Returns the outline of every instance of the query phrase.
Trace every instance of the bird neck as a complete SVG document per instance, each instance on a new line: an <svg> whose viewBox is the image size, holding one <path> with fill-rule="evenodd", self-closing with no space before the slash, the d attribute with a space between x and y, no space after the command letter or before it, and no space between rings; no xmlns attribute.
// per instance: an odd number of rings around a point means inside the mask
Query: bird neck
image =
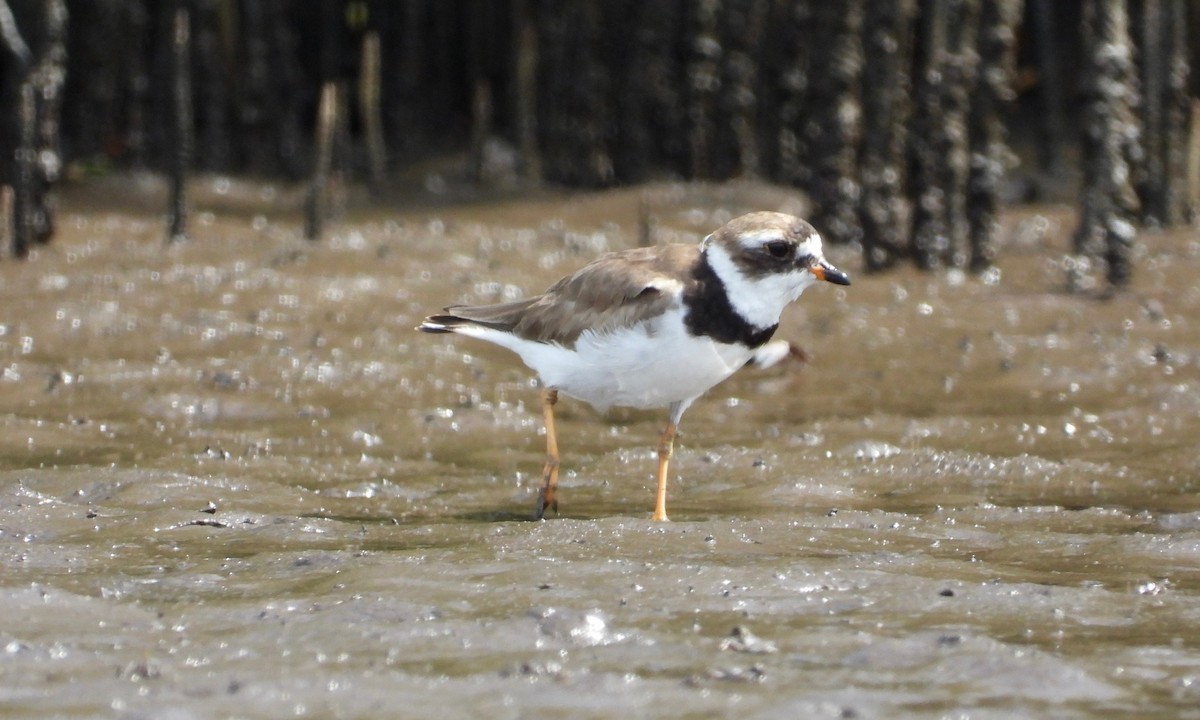
<svg viewBox="0 0 1200 720"><path fill-rule="evenodd" d="M808 272L772 272L757 276L750 275L735 263L728 250L719 244L713 243L703 252L702 257L722 284L731 306L750 324L760 329L777 325L784 308L801 294L805 286L805 276L812 277Z"/></svg>
<svg viewBox="0 0 1200 720"><path fill-rule="evenodd" d="M733 301L730 288L710 260L711 246L700 258L684 291L684 300L686 307L685 324L693 335L706 336L723 343L739 343L751 348L757 348L770 340L778 325L779 310L765 324L753 323ZM725 256L733 272L737 273L730 260ZM741 292L754 291L748 287L741 287Z"/></svg>

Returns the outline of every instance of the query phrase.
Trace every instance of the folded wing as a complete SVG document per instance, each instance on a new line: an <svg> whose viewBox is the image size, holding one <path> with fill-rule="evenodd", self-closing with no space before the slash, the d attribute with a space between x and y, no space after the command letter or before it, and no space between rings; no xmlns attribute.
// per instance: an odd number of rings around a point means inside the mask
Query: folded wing
<svg viewBox="0 0 1200 720"><path fill-rule="evenodd" d="M634 325L662 313L677 302L690 275L687 271L694 263L700 250L695 246L675 245L664 248L642 248L612 253L596 260L558 282L541 295L507 303L473 306L449 306L444 314L430 316L419 328L428 332L451 332L465 324L473 324L511 333L525 339L571 346L584 331L603 334Z"/></svg>

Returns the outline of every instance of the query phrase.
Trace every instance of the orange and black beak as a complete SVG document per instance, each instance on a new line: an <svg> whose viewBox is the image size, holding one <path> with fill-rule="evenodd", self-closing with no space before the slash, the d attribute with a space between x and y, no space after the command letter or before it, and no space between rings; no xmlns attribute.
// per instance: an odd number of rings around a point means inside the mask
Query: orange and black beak
<svg viewBox="0 0 1200 720"><path fill-rule="evenodd" d="M817 278L834 284L847 286L851 284L849 277L823 259L818 261L808 269Z"/></svg>

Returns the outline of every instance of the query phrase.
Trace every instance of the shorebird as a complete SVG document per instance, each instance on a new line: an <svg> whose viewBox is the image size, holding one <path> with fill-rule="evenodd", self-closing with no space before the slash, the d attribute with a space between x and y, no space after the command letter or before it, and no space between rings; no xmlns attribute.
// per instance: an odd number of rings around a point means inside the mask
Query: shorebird
<svg viewBox="0 0 1200 720"><path fill-rule="evenodd" d="M668 409L668 421L658 441L657 491L653 520L667 521L666 494L669 462L681 416L702 394L749 363L778 360L781 341L771 342L783 309L819 280L849 286L849 278L823 258L821 237L808 222L788 214L758 212L736 217L695 245L675 244L607 253L552 285L540 295L502 304L448 306L444 313L428 316L417 329L432 333L454 333L487 341L515 352L541 379L540 402L545 424L546 457L535 517L541 519L548 508L557 512L557 486L560 461L553 411L560 393L587 402L601 412L612 406Z"/></svg>

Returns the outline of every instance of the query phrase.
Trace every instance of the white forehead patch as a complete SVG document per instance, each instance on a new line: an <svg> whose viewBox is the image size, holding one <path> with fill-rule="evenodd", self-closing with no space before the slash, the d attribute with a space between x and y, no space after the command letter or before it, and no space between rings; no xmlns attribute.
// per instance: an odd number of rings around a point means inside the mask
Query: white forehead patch
<svg viewBox="0 0 1200 720"><path fill-rule="evenodd" d="M802 241L798 246L799 254L804 255L812 255L818 257L823 257L821 237L817 232L813 231L806 237Z"/></svg>

